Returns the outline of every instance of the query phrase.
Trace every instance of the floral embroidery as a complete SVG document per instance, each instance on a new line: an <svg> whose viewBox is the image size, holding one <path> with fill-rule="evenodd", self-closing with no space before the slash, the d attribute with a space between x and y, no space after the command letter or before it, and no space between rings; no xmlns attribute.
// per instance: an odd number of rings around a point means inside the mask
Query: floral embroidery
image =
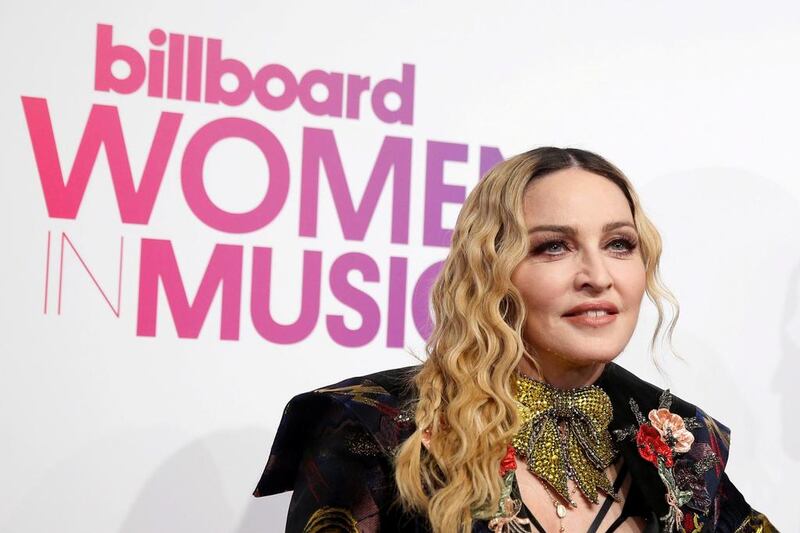
<svg viewBox="0 0 800 533"><path fill-rule="evenodd" d="M672 453L672 449L662 440L658 431L651 426L643 424L640 427L636 435L636 442L641 456L645 459L657 466L660 460L664 462L667 467L672 467L674 463Z"/></svg>
<svg viewBox="0 0 800 533"><path fill-rule="evenodd" d="M663 439L678 453L684 453L688 452L694 440L694 435L686 429L684 420L677 414L670 413L668 409L662 408L650 412L648 416L652 426L656 429Z"/></svg>
<svg viewBox="0 0 800 533"><path fill-rule="evenodd" d="M500 464L499 473L503 480L503 486L498 504L493 506L489 504L473 511L473 518L488 519L488 528L492 531L498 533L533 533L532 524L529 519L517 516L523 506L520 500L511 497L512 490L515 478L517 465L516 458L516 451L512 444L508 444L506 454ZM522 525L529 526L526 528Z"/></svg>
<svg viewBox="0 0 800 533"><path fill-rule="evenodd" d="M686 533L698 533L702 531L703 525L699 520L697 513L693 512L686 512L683 517L682 524L683 528Z"/></svg>
<svg viewBox="0 0 800 533"><path fill-rule="evenodd" d="M661 395L657 409L652 409L645 419L638 405L632 398L629 402L638 425L614 432L618 442L627 438L635 440L640 456L657 467L659 476L667 489L665 498L669 506L669 512L661 518L667 532L695 533L701 530L702 526L696 513L681 508L687 506L706 513L710 504L710 498L704 482L705 472L714 466L719 460L717 455L706 443L699 443L693 447L695 437L689 430L703 426L696 417L684 418L669 411L672 401L671 393L668 388Z"/></svg>
<svg viewBox="0 0 800 533"><path fill-rule="evenodd" d="M517 499L506 498L503 502L503 511L489 521L488 527L491 531L499 533L532 533L532 524L529 519L524 519L517 516L521 508L521 502ZM522 524L530 526L523 529Z"/></svg>
<svg viewBox="0 0 800 533"><path fill-rule="evenodd" d="M516 470L517 463L515 457L515 450L513 446L509 444L507 447L507 451L506 455L501 462L500 469L500 473L501 477L505 477L506 473L512 470Z"/></svg>

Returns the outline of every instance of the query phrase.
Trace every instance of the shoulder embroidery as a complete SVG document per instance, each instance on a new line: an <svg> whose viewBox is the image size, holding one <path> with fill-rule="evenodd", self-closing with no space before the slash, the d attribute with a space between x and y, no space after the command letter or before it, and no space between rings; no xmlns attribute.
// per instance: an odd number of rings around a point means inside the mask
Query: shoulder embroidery
<svg viewBox="0 0 800 533"><path fill-rule="evenodd" d="M351 397L353 401L372 406L377 406L379 402L376 398L370 397L370 395L383 395L387 394L386 390L382 387L377 385L368 385L360 383L358 384L339 387L327 387L314 390L315 393L332 393L345 395Z"/></svg>
<svg viewBox="0 0 800 533"><path fill-rule="evenodd" d="M501 460L499 474L503 481L499 502L493 504L489 502L477 508L472 509L472 515L474 519L488 520L488 529L495 533L534 533L533 525L529 519L518 516L522 507L522 502L512 494L515 482L517 465L514 446L508 443L506 456Z"/></svg>
<svg viewBox="0 0 800 533"><path fill-rule="evenodd" d="M347 407L360 419L367 431L364 435L353 435L346 444L350 452L359 455L376 455L384 453L390 456L395 455L406 434L414 430L414 409L408 405L398 405L398 399L382 386L363 378L355 378L342 383L313 390L312 393L330 395Z"/></svg>
<svg viewBox="0 0 800 533"><path fill-rule="evenodd" d="M364 456L380 456L383 452L375 440L367 433L363 431L356 431L348 434L345 437L345 444L349 452L355 455Z"/></svg>
<svg viewBox="0 0 800 533"><path fill-rule="evenodd" d="M635 441L640 456L655 466L666 489L665 498L669 506L669 512L660 519L668 533L679 532L692 533L702 528L696 512L681 509L685 506L706 515L711 501L705 479L705 473L719 462L719 455L705 442L695 442L695 435L690 431L705 426L695 417L684 418L670 411L672 397L668 388L661 395L658 408L650 410L646 419L636 402L631 398L629 403L638 425L614 431L618 442L627 438Z"/></svg>
<svg viewBox="0 0 800 533"><path fill-rule="evenodd" d="M777 533L779 532L763 513L753 510L746 518L740 526L736 529L735 533Z"/></svg>
<svg viewBox="0 0 800 533"><path fill-rule="evenodd" d="M357 522L350 511L346 508L326 506L315 511L307 522L302 533L323 533L333 531L348 533L358 533Z"/></svg>

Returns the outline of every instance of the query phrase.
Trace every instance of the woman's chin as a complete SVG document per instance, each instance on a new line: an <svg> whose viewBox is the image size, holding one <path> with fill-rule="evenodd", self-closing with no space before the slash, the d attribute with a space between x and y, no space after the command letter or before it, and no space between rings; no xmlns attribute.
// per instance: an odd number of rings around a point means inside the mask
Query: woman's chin
<svg viewBox="0 0 800 533"><path fill-rule="evenodd" d="M581 349L580 348L565 350L559 353L561 359L572 366L579 367L600 364L606 364L614 360L622 352L622 347L612 346L607 349L603 349L595 344L594 346L588 346Z"/></svg>

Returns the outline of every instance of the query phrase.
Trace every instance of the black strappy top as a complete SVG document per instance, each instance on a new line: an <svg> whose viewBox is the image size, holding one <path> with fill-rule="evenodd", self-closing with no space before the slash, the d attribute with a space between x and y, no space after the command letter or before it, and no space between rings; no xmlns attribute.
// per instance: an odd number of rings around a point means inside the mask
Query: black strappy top
<svg viewBox="0 0 800 533"><path fill-rule="evenodd" d="M614 521L604 533L612 533L630 517L641 517L647 522L652 520L652 515L648 509L636 484L632 482L624 503L620 516ZM528 518L539 533L547 533L528 507L522 501L517 481L512 485L512 498L518 498L522 504L519 514L520 518ZM614 500L607 496L586 533L598 533L600 525L605 518ZM619 490L628 474L627 464L623 463L619 470L613 486L615 491Z"/></svg>

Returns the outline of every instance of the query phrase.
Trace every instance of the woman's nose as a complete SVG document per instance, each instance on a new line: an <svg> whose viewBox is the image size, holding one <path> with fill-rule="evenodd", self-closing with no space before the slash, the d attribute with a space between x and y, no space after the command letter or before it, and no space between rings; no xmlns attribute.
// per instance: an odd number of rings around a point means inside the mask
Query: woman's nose
<svg viewBox="0 0 800 533"><path fill-rule="evenodd" d="M605 290L611 287L613 280L605 261L606 259L600 251L590 251L582 253L578 269L575 279L577 287L579 290L588 285L597 290Z"/></svg>

